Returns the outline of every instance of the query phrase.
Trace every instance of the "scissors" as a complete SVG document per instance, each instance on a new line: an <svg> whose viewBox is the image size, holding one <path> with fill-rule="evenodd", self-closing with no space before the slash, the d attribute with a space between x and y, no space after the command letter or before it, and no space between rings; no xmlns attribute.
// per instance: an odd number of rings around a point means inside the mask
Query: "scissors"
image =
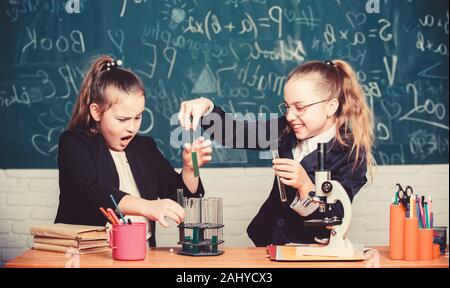
<svg viewBox="0 0 450 288"><path fill-rule="evenodd" d="M408 203L410 203L410 199L411 197L414 193L412 187L408 185L407 185L404 190L401 185L399 183L395 184L398 186L398 196L402 205L406 208Z"/></svg>

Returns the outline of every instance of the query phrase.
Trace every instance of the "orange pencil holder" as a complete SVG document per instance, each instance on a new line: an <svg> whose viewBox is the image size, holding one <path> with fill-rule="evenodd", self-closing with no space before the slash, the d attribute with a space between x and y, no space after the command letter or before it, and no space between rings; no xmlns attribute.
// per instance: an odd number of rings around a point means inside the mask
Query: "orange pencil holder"
<svg viewBox="0 0 450 288"><path fill-rule="evenodd" d="M433 258L433 229L419 229L418 234L419 255L418 256L419 260L432 260Z"/></svg>
<svg viewBox="0 0 450 288"><path fill-rule="evenodd" d="M404 259L404 224L405 212L403 206L400 204L396 205L392 204L390 206L390 216L389 237L390 255L390 259L395 260L400 260Z"/></svg>
<svg viewBox="0 0 450 288"><path fill-rule="evenodd" d="M419 239L418 218L406 218L405 216L404 221L404 260L409 261L417 261L419 257Z"/></svg>

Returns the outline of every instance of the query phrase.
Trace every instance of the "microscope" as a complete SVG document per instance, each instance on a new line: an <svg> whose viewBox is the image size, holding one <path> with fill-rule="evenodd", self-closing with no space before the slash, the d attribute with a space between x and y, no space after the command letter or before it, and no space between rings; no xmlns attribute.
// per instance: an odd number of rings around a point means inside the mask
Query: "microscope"
<svg viewBox="0 0 450 288"><path fill-rule="evenodd" d="M327 257L336 258L330 260L360 260L365 259L364 254L364 246L352 243L347 236L350 227L352 216L352 209L350 200L348 194L340 183L331 179L331 173L326 168L326 150L325 143L318 143L318 167L315 173L315 183L316 191L310 193L309 198L305 203L305 206L311 203L319 203L319 212L324 217L317 219L304 221L304 226L325 227L330 229L330 239L315 239L321 244L309 244L296 246L296 252L297 256L305 256L310 259L317 256L319 261ZM330 205L335 203L339 200L343 207L344 214L342 218L335 216L330 218L326 216L326 212Z"/></svg>

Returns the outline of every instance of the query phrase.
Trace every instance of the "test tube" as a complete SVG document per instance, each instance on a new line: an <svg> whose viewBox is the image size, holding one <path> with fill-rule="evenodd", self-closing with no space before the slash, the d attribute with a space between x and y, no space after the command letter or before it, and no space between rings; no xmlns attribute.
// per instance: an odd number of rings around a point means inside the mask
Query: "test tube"
<svg viewBox="0 0 450 288"><path fill-rule="evenodd" d="M202 199L200 198L189 198L188 203L187 209L189 217L188 221L191 226L192 224L192 243L194 244L198 244L200 240L200 231L199 227L201 222L201 213ZM200 252L199 250L199 246L192 246L192 252L195 254Z"/></svg>
<svg viewBox="0 0 450 288"><path fill-rule="evenodd" d="M188 217L187 221L192 224L196 224L200 223L201 219L200 208L201 210L201 198L188 198L187 205L186 209Z"/></svg>
<svg viewBox="0 0 450 288"><path fill-rule="evenodd" d="M197 152L194 150L191 153L192 160L193 164L194 172L194 177L199 177L199 169L198 165ZM195 148L191 148L193 149Z"/></svg>
<svg viewBox="0 0 450 288"><path fill-rule="evenodd" d="M189 220L190 211L188 207L189 199L188 197L183 197L183 205L182 205L185 211L185 216L184 223L190 223Z"/></svg>
<svg viewBox="0 0 450 288"><path fill-rule="evenodd" d="M183 190L182 188L178 189L177 190L177 203L184 208L185 207L184 203ZM183 220L183 222L180 223L181 226L179 228L179 237L180 241L185 241L185 230ZM182 250L185 251L187 250L186 247L187 246L183 244L182 246Z"/></svg>
<svg viewBox="0 0 450 288"><path fill-rule="evenodd" d="M217 243L218 241L218 236L216 235L212 235L211 242L211 252L213 253L217 253L218 251Z"/></svg>
<svg viewBox="0 0 450 288"><path fill-rule="evenodd" d="M185 207L184 204L184 198L183 196L184 192L182 188L178 188L180 189L177 189L177 203L184 208Z"/></svg>
<svg viewBox="0 0 450 288"><path fill-rule="evenodd" d="M194 131L192 130L190 134L191 146L191 157L193 165L194 173L194 177L199 177L199 168L198 164L197 153L194 147Z"/></svg>
<svg viewBox="0 0 450 288"><path fill-rule="evenodd" d="M200 217L199 238L199 242L205 242L205 236L207 240L208 238L208 229L206 229L208 224L207 224L209 220L208 217L208 212L209 202L207 199L201 198L200 205L201 205L200 210L201 210ZM208 253L209 249L208 245L201 245L203 246L199 247L201 251L199 252L204 252Z"/></svg>
<svg viewBox="0 0 450 288"><path fill-rule="evenodd" d="M286 202L287 200L286 192L285 187L285 186L280 180L278 174L276 177L279 190L280 196L280 198L282 202ZM273 157L273 159L276 159L280 158L279 155L278 151L276 148L275 150L271 150Z"/></svg>
<svg viewBox="0 0 450 288"><path fill-rule="evenodd" d="M187 244L182 244L182 250L183 252L192 253L192 250L191 245ZM188 242L191 243L192 241L192 240L191 236L186 236L185 234L184 238L184 242Z"/></svg>
<svg viewBox="0 0 450 288"><path fill-rule="evenodd" d="M218 248L218 241L222 239L222 228L218 228L217 225L223 224L223 205L222 198L216 197L208 198L208 221L211 225L211 227L216 224L216 228L208 230L210 235L209 235L208 239L211 239L211 253L217 253L219 249Z"/></svg>
<svg viewBox="0 0 450 288"><path fill-rule="evenodd" d="M223 214L223 205L222 198L216 197L211 197L209 198L208 199L208 222L212 224L223 224L223 218L222 220Z"/></svg>

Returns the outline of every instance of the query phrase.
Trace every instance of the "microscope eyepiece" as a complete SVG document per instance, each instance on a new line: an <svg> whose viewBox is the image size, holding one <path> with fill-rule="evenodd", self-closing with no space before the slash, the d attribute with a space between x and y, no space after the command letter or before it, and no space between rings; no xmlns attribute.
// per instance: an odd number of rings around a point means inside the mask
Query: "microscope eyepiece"
<svg viewBox="0 0 450 288"><path fill-rule="evenodd" d="M318 153L318 171L326 171L326 154L325 143L318 143L317 151Z"/></svg>

